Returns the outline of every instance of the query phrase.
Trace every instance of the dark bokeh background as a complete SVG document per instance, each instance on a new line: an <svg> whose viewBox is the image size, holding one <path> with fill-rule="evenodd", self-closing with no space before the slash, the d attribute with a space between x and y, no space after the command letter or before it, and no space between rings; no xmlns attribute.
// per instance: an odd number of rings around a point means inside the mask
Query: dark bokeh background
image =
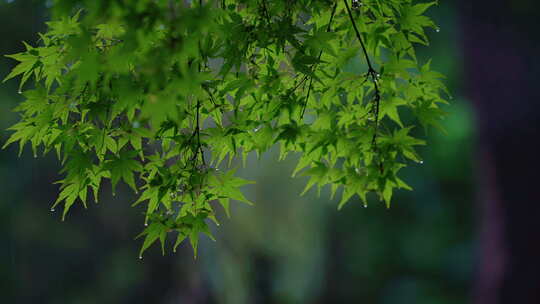
<svg viewBox="0 0 540 304"><path fill-rule="evenodd" d="M258 182L244 189L257 206L234 205L231 219L222 218L222 225L215 230L217 242L203 239L198 259L194 260L190 247L185 243L177 253L162 256L157 246L147 251L143 260L138 259L139 240L132 240L142 229L141 209L129 207L135 197L125 188L113 197L105 184L100 203L85 209L73 207L65 222L61 222L59 212L50 212L50 206L56 197L59 164L53 155L35 160L27 149L18 159L16 145L0 152L0 303L370 303L391 304L510 303L515 291L520 293L520 303L536 303L533 290L539 279L532 279L535 251L528 252L527 241L537 243L533 217L535 208L528 214L526 207L538 200L531 190L518 189L524 184L532 184L536 156L535 143L536 117L529 106L536 95L527 95L534 71L538 71L538 60L519 61L525 49L532 57L538 45L522 29L536 26L530 11L539 5L532 1L513 1L512 10L507 7L511 1L463 1L462 7L451 1L443 1L429 13L440 26L441 32L430 32L432 46L420 49L420 59L433 58L433 67L448 76L447 84L454 96L444 124L448 135L433 131L426 134L429 144L420 151L425 163L412 165L402 172L403 177L415 190L398 192L390 210L374 199L366 209L358 202L352 202L339 212L324 190L319 199L314 192L298 196L306 180L289 178L295 163L294 156L278 164L276 153L268 153L262 160L250 159L242 174ZM0 55L23 51L22 41L34 43L48 18L46 1L0 0ZM10 81L0 86L0 128L4 130L18 119L11 110L22 98L17 93L17 81ZM0 60L0 78L6 75L15 63L4 56ZM522 205L519 213L512 203L516 196ZM8 138L9 132L1 131L1 144ZM528 261L531 269L527 272L523 265ZM517 125L521 126L518 132L509 131ZM506 18L493 18L503 13Z"/></svg>

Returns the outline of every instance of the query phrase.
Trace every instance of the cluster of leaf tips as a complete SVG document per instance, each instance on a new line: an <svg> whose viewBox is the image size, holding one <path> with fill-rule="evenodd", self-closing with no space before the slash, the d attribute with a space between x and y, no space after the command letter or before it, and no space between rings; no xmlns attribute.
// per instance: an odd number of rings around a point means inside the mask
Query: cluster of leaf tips
<svg viewBox="0 0 540 304"><path fill-rule="evenodd" d="M121 179L141 196L134 204L146 204L144 239L140 254L159 239L163 250L169 233L176 233L175 249L187 237L196 251L199 233L211 235L208 228L209 219L217 223L215 208L221 204L228 216L230 199L250 203L238 188L250 182L235 176L230 161L254 151L259 155L275 144L280 146L280 160L293 151L301 155L293 175L299 172L310 178L304 192L315 186L330 185L332 195L341 190L340 208L356 194L367 205L366 195L373 191L389 206L394 188L409 188L396 174L410 161L421 162L413 147L425 143L410 134L414 125L437 126L444 114L438 106L446 102L442 75L431 70L429 63L418 64L414 44L428 45L425 29L437 27L424 13L433 3L416 3L412 0L241 0L195 1L149 0L134 1L58 0L54 4L55 16L35 47L25 43L26 51L8 56L20 62L4 80L21 75L20 91L26 99L15 109L22 115L5 146L18 141L21 150L29 142L34 153L55 151L61 161L65 177L59 181L61 191L53 207L63 203L63 218L76 201L86 206L88 192L96 201L103 179L110 179L113 190ZM23 89L30 78L33 82L32 88Z"/></svg>

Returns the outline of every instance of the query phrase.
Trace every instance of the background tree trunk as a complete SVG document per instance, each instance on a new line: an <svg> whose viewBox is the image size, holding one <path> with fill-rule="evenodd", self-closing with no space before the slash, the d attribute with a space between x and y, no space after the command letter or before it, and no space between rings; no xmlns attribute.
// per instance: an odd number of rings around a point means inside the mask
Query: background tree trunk
<svg viewBox="0 0 540 304"><path fill-rule="evenodd" d="M540 62L537 58L539 48L538 29L540 3L530 0L489 0L468 1L462 0L460 9L462 14L465 76L465 82L468 96L472 99L477 113L479 132L479 165L482 190L480 209L482 215L480 257L475 303L481 304L512 303L540 303L540 243L538 239L540 220L539 188L537 184L538 164L540 92L535 84L540 68Z"/></svg>

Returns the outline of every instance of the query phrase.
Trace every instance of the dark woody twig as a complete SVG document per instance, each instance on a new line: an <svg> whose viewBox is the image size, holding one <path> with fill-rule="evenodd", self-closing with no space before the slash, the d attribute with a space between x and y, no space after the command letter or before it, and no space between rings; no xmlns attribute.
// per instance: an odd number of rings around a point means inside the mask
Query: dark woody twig
<svg viewBox="0 0 540 304"><path fill-rule="evenodd" d="M379 86L378 82L379 74L374 68L372 64L365 45L361 37L360 33L358 29L347 0L343 0L345 5L350 19L352 24L355 31L356 36L360 44L365 58L368 66L367 78L371 78L375 91L374 101L375 109L375 129L374 134L372 138L372 144L375 150L377 150L377 138L378 134L379 114L380 103L381 99L381 95Z"/></svg>

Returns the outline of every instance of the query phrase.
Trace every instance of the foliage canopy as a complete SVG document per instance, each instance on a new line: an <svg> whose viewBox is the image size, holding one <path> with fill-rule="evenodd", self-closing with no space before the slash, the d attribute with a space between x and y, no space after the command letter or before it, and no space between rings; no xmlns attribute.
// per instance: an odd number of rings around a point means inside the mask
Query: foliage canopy
<svg viewBox="0 0 540 304"><path fill-rule="evenodd" d="M163 250L168 233L176 232L175 248L187 237L196 251L200 232L210 235L207 220L218 222L214 214L218 202L229 216L230 200L250 203L238 188L252 182L236 177L230 162L237 157L244 159L249 152L263 153L276 143L280 145L280 159L293 151L301 154L295 172L310 177L304 192L315 186L330 185L332 196L341 188L340 208L356 195L367 205L366 194L374 192L389 206L395 188L411 188L396 175L409 161L421 162L414 147L425 143L410 134L415 125L438 127L444 113L440 108L447 95L442 75L430 69L430 63L418 63L414 45L428 45L425 28L438 29L423 13L436 2L416 3L412 0L243 0L197 1L148 0L135 1L56 0L53 8L55 16L35 47L25 43L26 51L8 56L20 62L5 79L21 76L19 92L26 98L16 109L21 115L21 120L10 128L14 132L3 147L18 141L21 150L29 142L34 155L55 151L63 167L64 178L58 182L61 190L52 208L63 203L63 218L77 201L86 206L88 191L96 201L102 180L109 178L114 189L121 180L139 194L136 204L146 204L144 239L140 254L159 239ZM24 89L28 80L33 80L32 88Z"/></svg>

